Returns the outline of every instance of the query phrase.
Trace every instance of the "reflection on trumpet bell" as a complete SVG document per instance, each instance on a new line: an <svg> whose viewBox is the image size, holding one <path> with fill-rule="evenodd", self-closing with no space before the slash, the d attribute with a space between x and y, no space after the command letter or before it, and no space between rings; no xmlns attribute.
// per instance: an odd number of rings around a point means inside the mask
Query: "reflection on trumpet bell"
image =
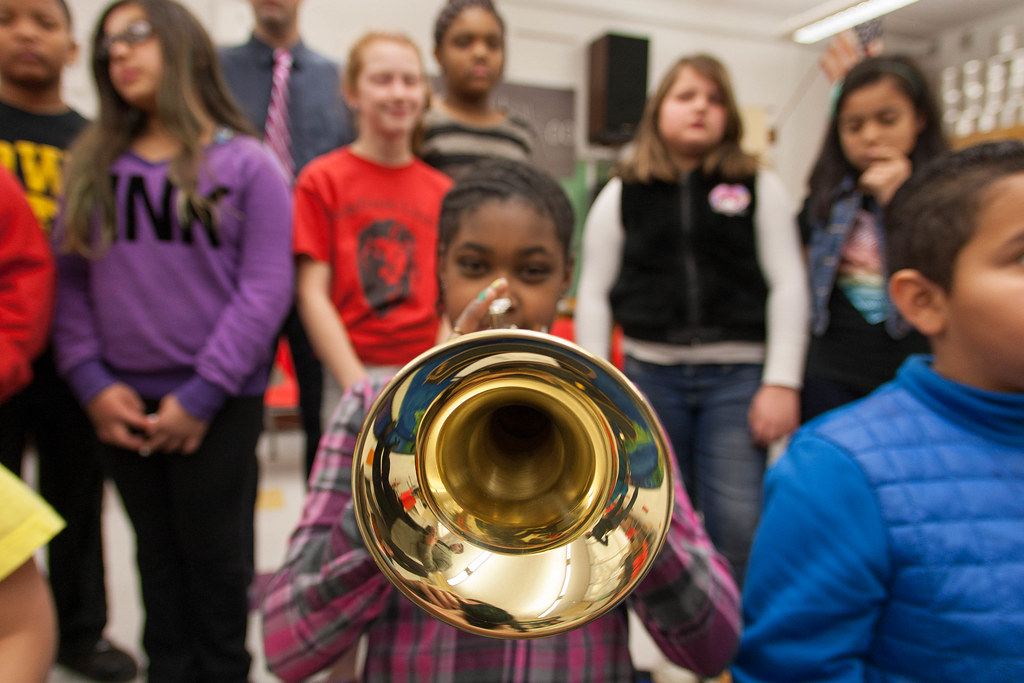
<svg viewBox="0 0 1024 683"><path fill-rule="evenodd" d="M426 353L399 372L377 400L360 435L352 474L357 520L369 550L387 577L416 603L440 619L471 632L502 637L546 636L576 627L615 607L644 575L662 547L671 517L673 487L667 445L651 409L628 381L609 364L568 342L534 332L497 330L471 334Z"/></svg>
<svg viewBox="0 0 1024 683"><path fill-rule="evenodd" d="M449 529L478 546L499 552L516 553L536 552L567 543L595 521L609 489L615 464L613 443L582 391L573 386L560 387L544 375L517 368L475 374L458 383L423 416L416 451L438 457L420 457L418 474L425 487L426 503Z"/></svg>

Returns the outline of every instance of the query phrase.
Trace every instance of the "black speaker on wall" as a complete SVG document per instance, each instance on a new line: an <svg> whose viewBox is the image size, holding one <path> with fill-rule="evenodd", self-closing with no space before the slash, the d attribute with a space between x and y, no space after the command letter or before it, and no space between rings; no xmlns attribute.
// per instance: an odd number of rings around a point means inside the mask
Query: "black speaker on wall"
<svg viewBox="0 0 1024 683"><path fill-rule="evenodd" d="M609 145L623 144L631 139L641 118L647 95L648 49L649 39L613 34L607 34L589 43L589 99L588 138L591 143Z"/></svg>

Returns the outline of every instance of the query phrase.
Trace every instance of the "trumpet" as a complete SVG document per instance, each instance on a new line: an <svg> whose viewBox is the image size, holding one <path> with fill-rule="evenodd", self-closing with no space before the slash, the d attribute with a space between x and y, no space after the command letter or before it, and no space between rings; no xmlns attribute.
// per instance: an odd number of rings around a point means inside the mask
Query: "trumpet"
<svg viewBox="0 0 1024 683"><path fill-rule="evenodd" d="M613 609L641 581L662 548L671 521L674 474L667 442L654 412L630 381L608 362L567 341L530 330L492 329L456 338L425 353L401 369L375 401L359 435L353 463L352 482L356 518L366 546L383 573L410 599L434 617L469 632L491 637L526 638L547 636L571 630Z"/></svg>

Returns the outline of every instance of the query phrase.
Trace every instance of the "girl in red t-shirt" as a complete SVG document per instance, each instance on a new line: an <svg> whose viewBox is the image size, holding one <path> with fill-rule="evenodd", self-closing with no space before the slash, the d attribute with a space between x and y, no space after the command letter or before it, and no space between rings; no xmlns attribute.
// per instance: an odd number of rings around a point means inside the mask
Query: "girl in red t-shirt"
<svg viewBox="0 0 1024 683"><path fill-rule="evenodd" d="M294 246L297 262L298 308L312 345L325 366L324 412L332 411L342 390L370 374L392 372L432 346L438 337L437 286L435 274L438 214L451 180L415 158L414 142L427 101L428 88L419 51L407 36L371 32L360 39L350 51L343 92L356 119L359 135L351 145L313 160L301 173L295 189Z"/></svg>

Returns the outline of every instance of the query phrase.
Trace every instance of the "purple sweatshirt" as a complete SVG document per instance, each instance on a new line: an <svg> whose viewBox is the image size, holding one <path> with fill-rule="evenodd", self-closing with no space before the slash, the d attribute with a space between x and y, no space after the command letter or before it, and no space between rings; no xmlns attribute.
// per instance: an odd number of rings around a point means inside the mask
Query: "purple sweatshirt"
<svg viewBox="0 0 1024 683"><path fill-rule="evenodd" d="M199 193L215 200L214 219L179 221L177 206L179 192L168 182L168 162L151 163L129 152L117 159L110 171L116 189L117 223L113 241L93 259L66 253L58 257L58 298L54 324L54 338L59 368L83 405L114 382L125 382L144 398L158 399L172 392L189 413L208 422L228 396L260 396L265 388L277 333L293 297L293 267L291 253L291 194L279 166L261 144L253 138L226 133L208 148L200 170ZM100 245L98 220L93 227L94 244ZM62 229L58 222L56 239L60 241Z"/></svg>

